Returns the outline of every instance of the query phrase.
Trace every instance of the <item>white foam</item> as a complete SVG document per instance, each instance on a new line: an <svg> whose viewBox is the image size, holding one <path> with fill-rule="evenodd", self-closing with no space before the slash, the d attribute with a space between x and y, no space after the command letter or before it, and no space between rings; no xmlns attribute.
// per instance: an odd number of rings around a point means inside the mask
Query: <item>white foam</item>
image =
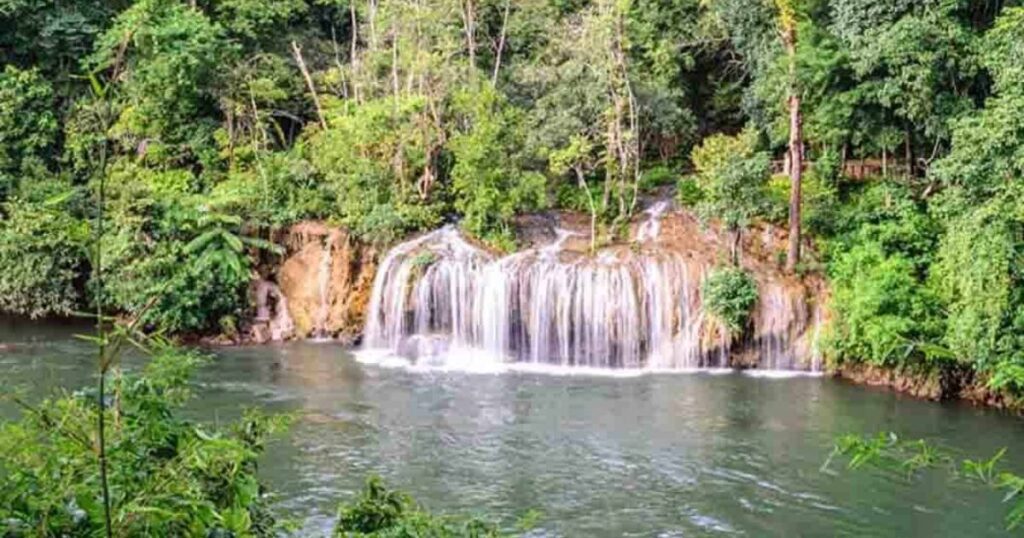
<svg viewBox="0 0 1024 538"><path fill-rule="evenodd" d="M742 370L742 374L749 377L772 379L784 379L800 377L822 377L824 372L816 371L788 370L774 370L749 369Z"/></svg>
<svg viewBox="0 0 1024 538"><path fill-rule="evenodd" d="M798 371L772 370L744 370L718 367L696 368L606 368L527 362L512 362L502 357L497 357L480 348L457 347L440 354L421 357L415 360L397 355L394 351L380 348L356 350L354 354L358 362L383 368L398 368L413 372L451 372L492 375L508 373L522 373L552 376L568 376L630 378L652 375L705 375L716 376L741 374L750 377L770 379L784 379L796 377L819 377L821 373Z"/></svg>

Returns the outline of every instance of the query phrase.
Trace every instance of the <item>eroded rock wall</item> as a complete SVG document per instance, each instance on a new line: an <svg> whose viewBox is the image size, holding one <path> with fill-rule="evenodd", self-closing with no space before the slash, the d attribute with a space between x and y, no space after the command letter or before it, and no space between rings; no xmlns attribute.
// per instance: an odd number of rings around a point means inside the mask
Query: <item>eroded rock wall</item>
<svg viewBox="0 0 1024 538"><path fill-rule="evenodd" d="M361 334L377 262L377 251L353 237L342 229L319 222L302 222L276 236L274 241L286 248L286 254L279 266L268 268L265 280L273 287L268 300L256 295L257 318L253 324L252 339L258 342L296 338L330 338L352 343ZM278 316L285 312L290 323L282 322Z"/></svg>

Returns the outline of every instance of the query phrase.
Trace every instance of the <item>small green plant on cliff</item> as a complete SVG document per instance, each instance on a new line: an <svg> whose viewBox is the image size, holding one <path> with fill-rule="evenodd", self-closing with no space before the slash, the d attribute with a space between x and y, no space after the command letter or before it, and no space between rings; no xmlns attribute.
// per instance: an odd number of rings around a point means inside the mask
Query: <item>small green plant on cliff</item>
<svg viewBox="0 0 1024 538"><path fill-rule="evenodd" d="M958 462L958 458L947 450L925 440L903 440L893 432L883 433L874 436L846 435L837 439L832 452L822 466L822 470L826 470L835 457L847 458L847 468L854 470L867 466L902 471L909 480L928 470L945 469L953 476L985 487L1003 492L1002 502L1011 505L1005 520L1008 531L1024 527L1024 477L1001 468L1002 458L1006 452L1005 447L990 458L981 460L964 459Z"/></svg>
<svg viewBox="0 0 1024 538"><path fill-rule="evenodd" d="M701 289L704 309L718 320L734 335L741 333L748 323L751 309L757 301L758 297L757 285L753 278L745 271L737 267L723 267L713 271L703 283Z"/></svg>

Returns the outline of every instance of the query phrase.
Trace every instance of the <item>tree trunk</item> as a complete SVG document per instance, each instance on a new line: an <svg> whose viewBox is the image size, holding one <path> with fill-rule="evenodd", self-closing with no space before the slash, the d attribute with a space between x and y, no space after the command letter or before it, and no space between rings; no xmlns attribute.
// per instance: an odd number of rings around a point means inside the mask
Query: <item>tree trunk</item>
<svg viewBox="0 0 1024 538"><path fill-rule="evenodd" d="M593 196L586 183L582 170L577 167L574 170L577 176L579 186L587 196L588 205L591 213L590 226L590 236L591 234L590 251L592 255L596 250L596 235L597 209L593 199Z"/></svg>
<svg viewBox="0 0 1024 538"><path fill-rule="evenodd" d="M499 41L497 46L495 62L492 77L492 85L496 85L502 59L502 55L505 44L506 38L507 27L510 9L511 0L506 0L504 7L503 14L502 24L499 37Z"/></svg>
<svg viewBox="0 0 1024 538"><path fill-rule="evenodd" d="M352 78L352 91L354 99L357 103L361 103L361 99L359 87L359 78L360 74L358 52L357 48L358 38L358 20L354 1L350 3L351 31L351 39L350 48L351 46L350 58Z"/></svg>
<svg viewBox="0 0 1024 538"><path fill-rule="evenodd" d="M327 130L327 125L313 81L303 59L300 48L294 40L291 43L292 50L299 68L306 82L314 103L319 122L324 130Z"/></svg>
<svg viewBox="0 0 1024 538"><path fill-rule="evenodd" d="M905 128L905 158L907 162L907 172L908 178L913 178L915 175L915 165L914 161L915 159L912 140L912 133L909 124Z"/></svg>
<svg viewBox="0 0 1024 538"><path fill-rule="evenodd" d="M464 30L467 44L470 72L476 64L475 20L475 9L472 0L466 0L464 6L463 21L464 19Z"/></svg>
<svg viewBox="0 0 1024 538"><path fill-rule="evenodd" d="M370 48L371 52L375 52L377 49L376 17L377 11L377 0L369 0L369 14L368 18L370 34Z"/></svg>
<svg viewBox="0 0 1024 538"><path fill-rule="evenodd" d="M392 87L394 104L393 104L395 114L398 114L400 97L399 92L398 63L398 52L397 50L398 34L397 30L393 29L392 32L392 64L391 68L392 74Z"/></svg>
<svg viewBox="0 0 1024 538"><path fill-rule="evenodd" d="M741 228L737 227L737 228L733 230L733 235L731 249L731 254L732 264L735 268L739 266L739 255L741 244Z"/></svg>
<svg viewBox="0 0 1024 538"><path fill-rule="evenodd" d="M801 101L798 91L796 77L796 30L794 21L786 19L791 21L784 28L783 39L789 61L789 95L788 100L790 120L789 131L789 170L790 184L789 219L789 240L786 267L787 271L794 271L799 262L801 251L801 197L803 158L803 151Z"/></svg>

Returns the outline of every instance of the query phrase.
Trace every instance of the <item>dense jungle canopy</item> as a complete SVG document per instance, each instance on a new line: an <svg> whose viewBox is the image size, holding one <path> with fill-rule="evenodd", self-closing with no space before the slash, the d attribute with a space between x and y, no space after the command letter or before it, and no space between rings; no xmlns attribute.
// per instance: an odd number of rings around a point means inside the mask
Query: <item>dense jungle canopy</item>
<svg viewBox="0 0 1024 538"><path fill-rule="evenodd" d="M122 314L144 313L146 324L175 333L232 331L249 307L247 291L255 255L274 256L269 231L312 218L344 226L366 242L384 244L449 221L496 249L514 250L513 220L520 214L555 208L593 214L599 242L615 241L644 198L670 195L707 219L739 233L756 219L784 224L792 215L811 249L778 254L796 273L823 272L830 278L832 321L827 341L831 360L981 373L993 390L1019 395L1024 389L1024 189L1024 7L1011 0L86 0L73 2L0 0L0 311L37 317L84 310L100 297ZM100 197L105 209L102 249L94 249ZM98 255L107 269L101 287L90 278Z"/></svg>

